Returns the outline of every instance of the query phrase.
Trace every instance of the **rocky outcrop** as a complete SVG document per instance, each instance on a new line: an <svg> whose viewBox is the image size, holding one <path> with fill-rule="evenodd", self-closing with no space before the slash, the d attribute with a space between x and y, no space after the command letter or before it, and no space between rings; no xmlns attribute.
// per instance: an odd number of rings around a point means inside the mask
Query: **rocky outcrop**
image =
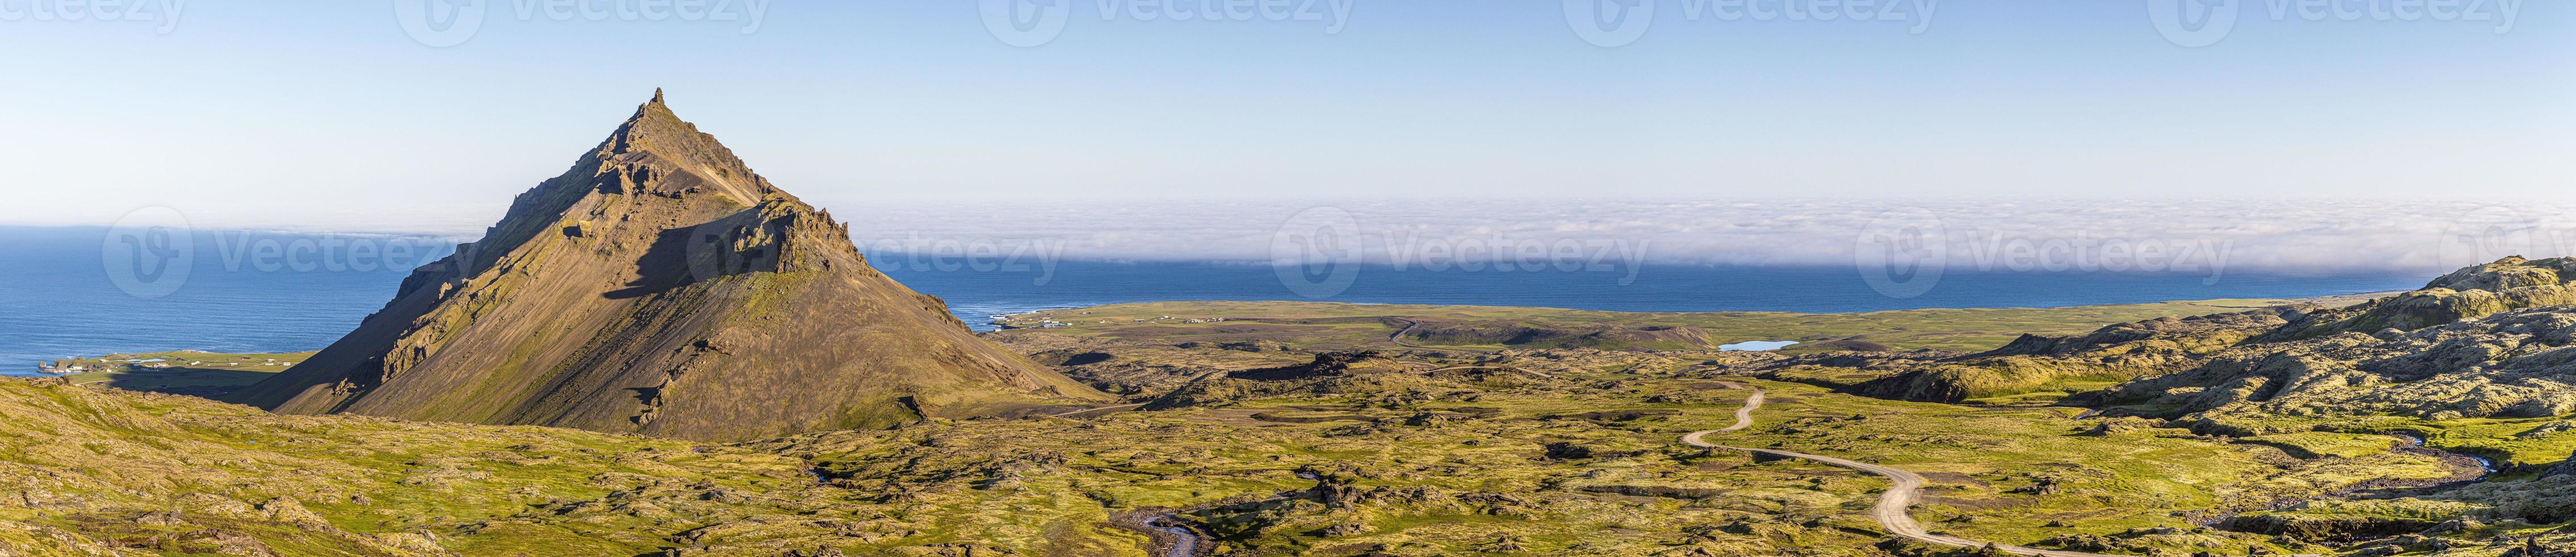
<svg viewBox="0 0 2576 557"><path fill-rule="evenodd" d="M744 440L831 429L880 427L924 417L1011 414L1065 399L1101 399L1097 392L977 339L934 297L917 294L871 268L848 238L847 226L769 183L709 135L677 117L658 95L565 173L522 194L484 238L412 273L388 305L332 346L284 374L229 396L230 400L297 414L349 413L471 423L546 425L716 441Z"/></svg>
<svg viewBox="0 0 2576 557"><path fill-rule="evenodd" d="M2311 305L2294 305L2242 312L2178 318L2166 318L2110 325L2085 335L2058 337L2024 335L2000 349L1969 356L1968 359L2009 356L2107 357L2137 354L2206 354L2227 348L2325 308Z"/></svg>
<svg viewBox="0 0 2576 557"><path fill-rule="evenodd" d="M2102 392L2102 403L2176 420L2203 433L2258 434L2308 430L2339 417L2395 415L2432 419L2552 417L2576 412L2576 296L2562 279L2576 261L2557 259L2533 261L2516 257L2453 272L2427 284L2427 288L2341 310L2312 311L2239 346L2216 353L2189 369L2123 384Z"/></svg>
<svg viewBox="0 0 2576 557"><path fill-rule="evenodd" d="M2510 257L2496 262L2462 269L2430 281L2423 289L2335 311L2315 312L2263 337L2263 341L2299 340L2347 332L2374 334L2390 331L2409 331L2526 308L2576 305L2576 287L2566 279L2576 278L2576 259L2564 258L2529 260L2519 257Z"/></svg>
<svg viewBox="0 0 2576 557"><path fill-rule="evenodd" d="M1920 366L1891 376L1863 383L1851 390L1865 396L1912 401L1957 402L1967 399L2032 392L2066 380L2122 380L2186 369L2204 357L2270 331L2320 308L2309 306L2287 306L2253 311L2182 318L2166 318L2112 325L2084 335L2057 337L2025 335L1999 349Z"/></svg>
<svg viewBox="0 0 2576 557"><path fill-rule="evenodd" d="M2545 417L2576 413L2576 350L2567 349L2576 335L2576 308L2555 307L2515 310L2478 319L2381 337L2342 333L2309 340L2265 344L2225 354L2195 369L2120 385L2106 392L2107 403L2155 406L2207 429L2260 432L2299 425L2264 426L2246 423L2251 416L2307 417L2400 414L2439 419L2467 417Z"/></svg>
<svg viewBox="0 0 2576 557"><path fill-rule="evenodd" d="M1348 351L1317 354L1311 362L1299 365L1234 371L1227 374L1228 378L1261 381L1281 381L1336 377L1351 377L1422 370L1419 365L1397 360L1377 351Z"/></svg>
<svg viewBox="0 0 2576 557"><path fill-rule="evenodd" d="M2564 366L2576 353L2561 353L2576 323L2576 259L2509 258L2448 273L2421 289L2344 308L2301 306L2180 319L2163 319L2115 325L2078 337L2025 336L2000 349L1920 367L1860 385L1851 390L1873 397L1947 402L2028 391L2068 378L2115 379L2147 378L2106 390L2095 402L2156 407L2197 426L2232 432L2263 432L2292 425L2248 425L2229 416L2403 413L2449 417L2537 417L2576 413L2576 396L2566 386L2576 380Z"/></svg>

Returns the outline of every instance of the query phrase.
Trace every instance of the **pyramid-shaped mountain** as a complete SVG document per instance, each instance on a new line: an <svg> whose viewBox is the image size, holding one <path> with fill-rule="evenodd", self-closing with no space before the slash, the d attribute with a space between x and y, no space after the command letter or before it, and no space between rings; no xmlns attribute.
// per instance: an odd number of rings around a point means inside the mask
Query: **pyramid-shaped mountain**
<svg viewBox="0 0 2576 557"><path fill-rule="evenodd" d="M390 304L304 364L231 396L233 401L296 414L346 413L471 423L544 425L714 441L748 440L822 430L881 427L924 417L1005 415L1104 398L1100 393L978 339L934 297L916 293L868 266L841 223L770 184L719 143L676 115L656 96L569 171L520 195L501 221L455 255L413 271Z"/></svg>

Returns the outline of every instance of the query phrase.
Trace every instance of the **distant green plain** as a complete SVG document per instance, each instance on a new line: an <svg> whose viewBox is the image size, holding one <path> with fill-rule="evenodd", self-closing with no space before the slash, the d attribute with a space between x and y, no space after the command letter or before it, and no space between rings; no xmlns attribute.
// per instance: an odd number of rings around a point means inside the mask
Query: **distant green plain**
<svg viewBox="0 0 2576 557"><path fill-rule="evenodd" d="M2305 299L2232 299L2046 308L1935 309L1833 314L1762 312L1641 313L1518 307L1391 305L1301 302L1154 302L1047 311L1011 318L1012 326L1035 327L1048 320L1066 324L1044 330L1059 334L1168 342L1220 342L1268 340L1307 350L1380 349L1402 348L1388 338L1405 327L1399 319L1425 324L1510 324L1545 329L1688 327L1704 331L1708 346L1640 345L1602 348L1714 349L1717 344L1762 340L1820 341L1845 340L1874 343L1902 350L1925 349L1980 351L2000 347L2022 334L2079 335L2113 323L2235 312L2303 302L2335 306L2356 304L2369 296L2355 295ZM1485 350L1520 347L1501 344L1467 345L1412 341L1420 346Z"/></svg>

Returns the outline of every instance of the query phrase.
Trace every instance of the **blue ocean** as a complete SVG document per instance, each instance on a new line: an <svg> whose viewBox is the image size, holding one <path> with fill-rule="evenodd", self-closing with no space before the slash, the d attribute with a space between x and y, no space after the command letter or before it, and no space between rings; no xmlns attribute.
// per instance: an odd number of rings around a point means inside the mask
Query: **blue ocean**
<svg viewBox="0 0 2576 557"><path fill-rule="evenodd" d="M1897 298L1872 287L1857 269L1845 267L1650 266L1606 271L1515 270L1364 266L1323 290L1269 265L1211 262L1062 261L1049 265L936 265L883 256L877 266L916 290L943 297L960 318L981 328L991 315L1125 302L1233 300L1304 300L1361 303L1527 306L1623 311L1783 311L1833 313L1929 308L2040 307L2223 298L2288 298L2412 289L2429 279L2429 273L2385 271L2325 273L2231 270L2221 274L2169 272L2035 272L1948 270L1920 294ZM386 302L412 267L452 252L450 241L430 237L313 235L199 231L149 242L111 241L106 228L0 227L0 329L0 374L30 374L39 360L120 352L186 349L226 352L308 351L328 345Z"/></svg>

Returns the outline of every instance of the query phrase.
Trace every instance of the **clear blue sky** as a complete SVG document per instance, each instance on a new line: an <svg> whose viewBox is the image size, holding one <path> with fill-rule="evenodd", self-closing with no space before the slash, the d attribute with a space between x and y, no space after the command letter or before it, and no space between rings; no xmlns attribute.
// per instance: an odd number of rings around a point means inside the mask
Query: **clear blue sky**
<svg viewBox="0 0 2576 557"><path fill-rule="evenodd" d="M380 0L187 2L175 22L47 21L25 10L66 5L65 0L0 0L0 155L10 169L0 223L106 222L148 203L287 222L365 211L397 224L449 213L486 221L511 195L561 170L660 86L674 107L792 192L838 204L884 198L1615 195L1638 196L2311 196L2564 197L2576 164L2576 4L2520 1L2509 33L2496 21L2273 20L2267 0L2246 0L2234 29L2216 44L2188 49L2160 34L2147 13L2156 0L1939 2L1928 22L1688 20L1682 0L1640 0L1658 9L1646 34L1631 44L1603 48L1577 35L1560 0L1444 2L1350 0L1340 28L1322 1L1323 21L1136 21L1130 12L1104 22L1098 0L1064 0L1071 16L1058 36L1034 48L1008 45L988 29L978 1L776 1L752 29L742 2L726 0L737 21L520 20L513 0L491 0L481 27L457 46L428 47L403 29L394 4ZM585 0L583 4L631 8L643 0ZM2394 0L2337 0L2364 8Z"/></svg>

